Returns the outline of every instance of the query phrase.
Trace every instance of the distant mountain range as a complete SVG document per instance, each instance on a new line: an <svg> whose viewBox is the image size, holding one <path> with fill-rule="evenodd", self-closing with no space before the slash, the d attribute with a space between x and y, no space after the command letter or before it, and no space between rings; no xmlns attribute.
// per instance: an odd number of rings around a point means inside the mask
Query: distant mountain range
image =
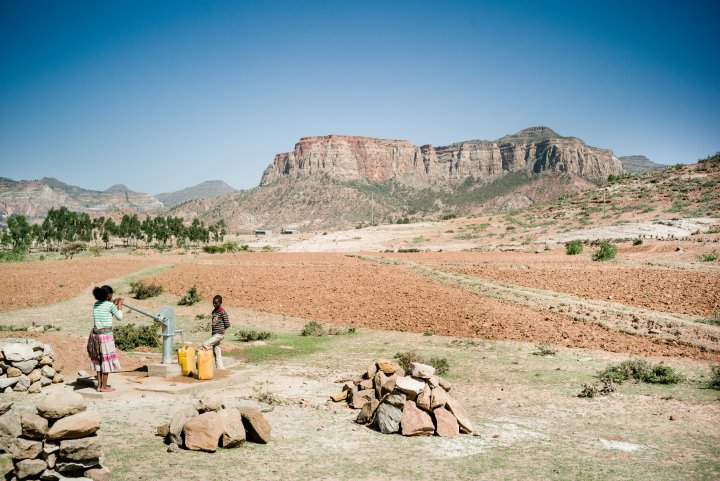
<svg viewBox="0 0 720 481"><path fill-rule="evenodd" d="M53 178L45 178L38 181L15 181L0 177L0 215L22 214L33 219L42 219L50 208L64 206L69 209L99 215L119 216L124 213L179 216L189 219L197 217L209 224L223 219L230 229L235 231L285 227L305 230L344 227L370 222L389 222L408 217L419 218L469 214L518 208L557 198L565 194L589 189L610 175L654 169L658 166L642 156L616 157L611 150L588 146L581 139L560 135L548 127L532 127L494 140L470 140L439 147L428 145L416 146L407 141L336 135L301 138L292 151L278 154L265 170L258 187L245 191L237 191L222 181L209 181L175 192L152 195L134 192L124 185L113 185L101 193L69 185Z"/></svg>
<svg viewBox="0 0 720 481"><path fill-rule="evenodd" d="M171 207L192 200L210 198L216 197L227 193L236 192L236 190L221 180L215 180L211 181L206 181L200 184L174 192L158 194L154 196L166 206Z"/></svg>
<svg viewBox="0 0 720 481"><path fill-rule="evenodd" d="M662 169L667 167L667 165L655 163L649 160L646 156L640 155L635 155L631 156L622 156L618 158L622 163L624 170L629 173L643 173Z"/></svg>

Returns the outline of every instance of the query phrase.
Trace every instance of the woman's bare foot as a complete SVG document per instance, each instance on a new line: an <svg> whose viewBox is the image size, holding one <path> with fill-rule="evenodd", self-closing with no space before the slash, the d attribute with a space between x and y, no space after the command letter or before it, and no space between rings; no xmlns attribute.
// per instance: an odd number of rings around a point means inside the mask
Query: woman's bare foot
<svg viewBox="0 0 720 481"><path fill-rule="evenodd" d="M111 392L115 391L115 388L109 387L108 385L108 387L100 389L98 389L98 392Z"/></svg>

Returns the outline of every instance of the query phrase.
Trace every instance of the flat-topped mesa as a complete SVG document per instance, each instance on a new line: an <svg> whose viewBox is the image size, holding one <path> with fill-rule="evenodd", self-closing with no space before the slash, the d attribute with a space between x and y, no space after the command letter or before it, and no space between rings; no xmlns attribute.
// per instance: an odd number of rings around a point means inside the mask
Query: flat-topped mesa
<svg viewBox="0 0 720 481"><path fill-rule="evenodd" d="M390 140L367 137L333 135L301 138L293 151L276 155L272 164L264 171L260 186L267 185L280 178L296 178L329 176L339 180L356 180L383 181L392 179L427 184L458 184L470 176L480 179L489 179L514 171L533 173L553 172L573 174L588 179L602 179L611 174L623 173L622 164L610 150L591 147L575 137L563 137L546 127L534 127L493 141L473 140L436 148L429 144L417 147L405 140Z"/></svg>

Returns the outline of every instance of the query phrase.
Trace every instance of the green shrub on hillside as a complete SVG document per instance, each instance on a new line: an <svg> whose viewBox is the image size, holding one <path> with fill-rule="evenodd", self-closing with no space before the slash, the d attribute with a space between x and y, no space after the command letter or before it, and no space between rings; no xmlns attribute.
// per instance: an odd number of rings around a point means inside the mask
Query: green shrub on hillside
<svg viewBox="0 0 720 481"><path fill-rule="evenodd" d="M252 329L240 329L235 332L235 340L243 342L248 342L260 340L264 340L269 339L273 337L272 333L268 331L260 331Z"/></svg>
<svg viewBox="0 0 720 481"><path fill-rule="evenodd" d="M583 242L580 240L574 240L567 243L566 244L566 254L569 255L576 255L582 253L583 249Z"/></svg>
<svg viewBox="0 0 720 481"><path fill-rule="evenodd" d="M189 306L201 301L202 299L198 292L196 287L192 286L187 292L188 293L178 301L178 305L187 305Z"/></svg>
<svg viewBox="0 0 720 481"><path fill-rule="evenodd" d="M617 250L615 246L606 241L602 241L599 245L599 249L593 256L593 261L605 261L614 259L616 256Z"/></svg>
<svg viewBox="0 0 720 481"><path fill-rule="evenodd" d="M632 380L649 383L666 384L676 384L684 380L683 376L670 367L662 364L652 364L645 360L639 359L634 359L610 366L597 375L602 379L609 379L616 383L621 383L627 380Z"/></svg>
<svg viewBox="0 0 720 481"><path fill-rule="evenodd" d="M145 284L145 282L141 280L136 281L130 281L130 294L133 295L135 299L141 300L160 295L163 291L162 286L153 283L149 284Z"/></svg>
<svg viewBox="0 0 720 481"><path fill-rule="evenodd" d="M396 353L394 357L400 366L406 373L410 373L410 364L414 362L429 365L435 368L435 373L439 375L444 375L448 373L450 368L450 364L446 358L435 357L427 358L414 351L409 351Z"/></svg>

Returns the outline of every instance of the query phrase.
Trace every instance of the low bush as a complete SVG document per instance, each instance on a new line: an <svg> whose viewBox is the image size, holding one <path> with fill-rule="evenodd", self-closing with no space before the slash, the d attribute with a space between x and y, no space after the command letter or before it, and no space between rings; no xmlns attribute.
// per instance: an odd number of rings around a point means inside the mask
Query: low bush
<svg viewBox="0 0 720 481"><path fill-rule="evenodd" d="M235 340L242 342L248 342L269 339L273 337L272 333L268 331L260 331L252 329L240 329L235 332Z"/></svg>
<svg viewBox="0 0 720 481"><path fill-rule="evenodd" d="M598 374L600 380L609 379L616 383L621 383L627 380L633 380L641 382L661 384L676 384L684 380L683 376L670 367L662 364L652 364L645 360L639 359L634 359L610 366Z"/></svg>
<svg viewBox="0 0 720 481"><path fill-rule="evenodd" d="M327 334L322 324L316 321L311 321L306 323L301 331L301 336L314 336L318 337Z"/></svg>
<svg viewBox="0 0 720 481"><path fill-rule="evenodd" d="M187 292L188 293L178 301L178 305L185 305L189 306L201 301L202 299L198 292L196 287L192 286Z"/></svg>
<svg viewBox="0 0 720 481"><path fill-rule="evenodd" d="M406 352L399 352L395 354L394 358L406 373L410 373L410 364L414 362L429 365L435 368L436 375L444 375L448 373L450 369L450 365L447 358L435 357L427 358L414 351L408 351Z"/></svg>
<svg viewBox="0 0 720 481"><path fill-rule="evenodd" d="M709 385L712 389L720 390L720 365L716 366L712 366L711 369L711 377Z"/></svg>
<svg viewBox="0 0 720 481"><path fill-rule="evenodd" d="M614 382L610 379L603 379L601 387L592 383L584 383L581 392L576 396L581 397L590 398L607 395L615 391L616 387Z"/></svg>
<svg viewBox="0 0 720 481"><path fill-rule="evenodd" d="M605 261L614 259L616 256L617 250L615 246L606 241L602 241L599 245L599 249L593 256L593 261Z"/></svg>
<svg viewBox="0 0 720 481"><path fill-rule="evenodd" d="M717 260L718 256L716 251L711 251L713 252L703 253L699 255L699 259L704 262L712 262Z"/></svg>
<svg viewBox="0 0 720 481"><path fill-rule="evenodd" d="M551 346L545 344L541 344L536 346L537 350L531 354L541 356L549 356L557 354L557 350L552 348Z"/></svg>
<svg viewBox="0 0 720 481"><path fill-rule="evenodd" d="M583 242L580 240L574 240L567 243L566 244L566 254L569 255L575 255L579 254L583 252Z"/></svg>
<svg viewBox="0 0 720 481"><path fill-rule="evenodd" d="M132 350L140 346L144 346L156 348L160 346L159 329L156 325L140 326L131 323L118 326L113 328L113 334L116 347L122 351Z"/></svg>
<svg viewBox="0 0 720 481"><path fill-rule="evenodd" d="M130 281L130 294L133 295L135 299L141 300L153 297L160 295L163 291L162 286L153 283L149 284L145 284L145 282L141 280L136 281Z"/></svg>
<svg viewBox="0 0 720 481"><path fill-rule="evenodd" d="M639 238L637 238L633 240L633 244L634 246L641 245L643 244L643 240Z"/></svg>
<svg viewBox="0 0 720 481"><path fill-rule="evenodd" d="M21 249L14 249L10 251L0 252L0 262L21 262L26 260L26 252Z"/></svg>
<svg viewBox="0 0 720 481"><path fill-rule="evenodd" d="M327 334L330 335L346 335L353 334L357 331L355 327L340 327L332 326L327 329Z"/></svg>

